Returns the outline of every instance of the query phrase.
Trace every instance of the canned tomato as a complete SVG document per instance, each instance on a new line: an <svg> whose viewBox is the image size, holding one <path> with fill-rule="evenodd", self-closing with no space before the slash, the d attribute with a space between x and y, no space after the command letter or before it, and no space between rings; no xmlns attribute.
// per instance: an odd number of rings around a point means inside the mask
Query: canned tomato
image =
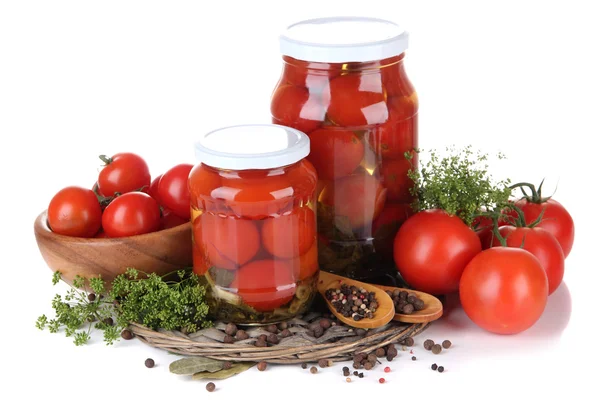
<svg viewBox="0 0 600 400"><path fill-rule="evenodd" d="M196 145L197 164L190 173L189 182L192 212L194 252L193 271L206 279L209 289L210 305L217 319L242 324L268 324L288 319L307 310L316 292L318 273L316 230L316 192L317 176L314 167L305 159L309 152L309 139L304 133L288 127L273 125L245 125L224 128L205 134Z"/></svg>
<svg viewBox="0 0 600 400"><path fill-rule="evenodd" d="M413 183L408 172L416 166L418 140L417 119L418 105L417 96L404 68L405 51L408 46L408 34L396 24L389 21L370 18L341 17L303 21L290 26L280 37L280 46L283 57L283 72L272 96L271 106L272 122L301 130L309 136L311 149L308 158L317 170L319 180L317 198L319 250L319 264L322 269L358 279L374 279L395 272L392 250L395 233L411 213Z"/></svg>

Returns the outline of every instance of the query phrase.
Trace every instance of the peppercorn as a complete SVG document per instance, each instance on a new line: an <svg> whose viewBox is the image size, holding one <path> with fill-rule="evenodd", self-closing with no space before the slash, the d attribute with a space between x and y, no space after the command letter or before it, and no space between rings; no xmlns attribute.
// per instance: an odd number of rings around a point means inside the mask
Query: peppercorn
<svg viewBox="0 0 600 400"><path fill-rule="evenodd" d="M435 363L431 365L431 369L433 370L437 370L438 368L437 363L436 365Z"/></svg>
<svg viewBox="0 0 600 400"><path fill-rule="evenodd" d="M328 319L321 319L320 322L320 326L325 330L330 328L331 326L331 321Z"/></svg>
<svg viewBox="0 0 600 400"><path fill-rule="evenodd" d="M446 349L450 348L452 344L450 340L445 340L442 342L442 346L445 350Z"/></svg>
<svg viewBox="0 0 600 400"><path fill-rule="evenodd" d="M270 325L266 327L266 330L271 333L277 333L278 331L278 329L276 325Z"/></svg>
<svg viewBox="0 0 600 400"><path fill-rule="evenodd" d="M431 350L434 345L435 344L433 340L429 339L428 339L424 341L423 345L426 350Z"/></svg>
<svg viewBox="0 0 600 400"><path fill-rule="evenodd" d="M414 339L411 337L407 337L409 338L404 339L402 344L410 347L414 345Z"/></svg>
<svg viewBox="0 0 600 400"><path fill-rule="evenodd" d="M224 363L222 369L226 370L232 368L232 362L228 361L227 361L225 362Z"/></svg>
<svg viewBox="0 0 600 400"><path fill-rule="evenodd" d="M385 357L386 353L386 350L383 348L379 348L375 351L375 355L379 358L381 358Z"/></svg>
<svg viewBox="0 0 600 400"><path fill-rule="evenodd" d="M353 363L353 368L355 369L359 369L361 368L361 364L360 362L357 362Z"/></svg>
<svg viewBox="0 0 600 400"><path fill-rule="evenodd" d="M225 332L226 334L231 336L235 336L238 330L238 329L236 325L232 323L228 323L225 328Z"/></svg>
<svg viewBox="0 0 600 400"><path fill-rule="evenodd" d="M354 371L353 374L353 375L358 376L359 376L359 372L358 371Z"/></svg>
<svg viewBox="0 0 600 400"><path fill-rule="evenodd" d="M279 339L277 335L278 334L272 333L267 336L267 342L271 344L277 344L279 343Z"/></svg>
<svg viewBox="0 0 600 400"><path fill-rule="evenodd" d="M324 333L324 329L319 325L312 331L314 333L314 337L317 338L321 337Z"/></svg>
<svg viewBox="0 0 600 400"><path fill-rule="evenodd" d="M402 314L406 314L409 315L413 313L414 312L414 308L413 304L408 303L402 307Z"/></svg>
<svg viewBox="0 0 600 400"><path fill-rule="evenodd" d="M310 369L310 371L312 374L316 374L318 371L318 369L314 366L313 365Z"/></svg>
<svg viewBox="0 0 600 400"><path fill-rule="evenodd" d="M444 368L443 366L439 366L438 368L438 372L442 373L444 372Z"/></svg>
<svg viewBox="0 0 600 400"><path fill-rule="evenodd" d="M308 366L306 362L304 362L301 364L301 368L303 369L306 369Z"/></svg>
<svg viewBox="0 0 600 400"><path fill-rule="evenodd" d="M282 338L284 338L289 337L293 335L290 330L286 328L287 329L282 330L280 334Z"/></svg>
<svg viewBox="0 0 600 400"><path fill-rule="evenodd" d="M379 378L379 383L381 384L385 383L385 378Z"/></svg>
<svg viewBox="0 0 600 400"><path fill-rule="evenodd" d="M395 358L398 354L398 352L396 348L394 347L390 347L392 348L388 348L386 353L387 355L387 357Z"/></svg>
<svg viewBox="0 0 600 400"><path fill-rule="evenodd" d="M347 377L346 380L346 382L350 383L352 381L350 377Z"/></svg>
<svg viewBox="0 0 600 400"><path fill-rule="evenodd" d="M215 389L215 384L212 382L208 382L206 386L206 390L209 392L213 392Z"/></svg>
<svg viewBox="0 0 600 400"><path fill-rule="evenodd" d="M255 342L255 346L258 347L267 347L267 342L265 340L259 339Z"/></svg>
<svg viewBox="0 0 600 400"><path fill-rule="evenodd" d="M326 359L321 359L317 361L319 362L318 363L319 367L324 368L328 367L329 365L329 361Z"/></svg>
<svg viewBox="0 0 600 400"><path fill-rule="evenodd" d="M277 325L278 329L282 331L288 329L288 323L284 321L282 322L281 322Z"/></svg>
<svg viewBox="0 0 600 400"><path fill-rule="evenodd" d="M130 330L126 329L124 329L121 333L121 337L125 340L129 340L133 338L133 334Z"/></svg>
<svg viewBox="0 0 600 400"><path fill-rule="evenodd" d="M238 330L235 335L235 338L238 340L245 340L249 338L249 336L246 331L242 330Z"/></svg>
<svg viewBox="0 0 600 400"><path fill-rule="evenodd" d="M343 371L343 375L345 376L349 376L350 374L350 372L348 368L346 367L344 367Z"/></svg>
<svg viewBox="0 0 600 400"><path fill-rule="evenodd" d="M372 353L370 354L369 354L367 358L368 362L369 362L374 365L377 363L377 358L376 354Z"/></svg>
<svg viewBox="0 0 600 400"><path fill-rule="evenodd" d="M373 368L373 364L369 362L366 362L364 365L365 370L371 370Z"/></svg>
<svg viewBox="0 0 600 400"><path fill-rule="evenodd" d="M113 326L114 322L112 318L110 317L108 317L102 320L102 321L105 325L112 326Z"/></svg>
<svg viewBox="0 0 600 400"><path fill-rule="evenodd" d="M416 361L417 360L416 356L413 356L411 357L412 361Z"/></svg>
<svg viewBox="0 0 600 400"><path fill-rule="evenodd" d="M151 358L149 358L145 360L145 366L148 368L153 368L155 365L155 363L153 359Z"/></svg>
<svg viewBox="0 0 600 400"><path fill-rule="evenodd" d="M416 311L420 311L426 308L425 302L421 299L416 299L413 304L414 308Z"/></svg>
<svg viewBox="0 0 600 400"><path fill-rule="evenodd" d="M435 344L432 348L431 350L433 353L434 354L440 354L442 351L442 346L439 344Z"/></svg>
<svg viewBox="0 0 600 400"><path fill-rule="evenodd" d="M225 335L224 340L223 338L223 343L227 344L231 344L234 343L234 339L233 337L229 335Z"/></svg>
<svg viewBox="0 0 600 400"><path fill-rule="evenodd" d="M88 296L88 301L93 302L95 301L96 297L97 296L93 293L89 293Z"/></svg>
<svg viewBox="0 0 600 400"><path fill-rule="evenodd" d="M391 368L388 366L387 366L384 368L384 372L387 373L391 372Z"/></svg>
<svg viewBox="0 0 600 400"><path fill-rule="evenodd" d="M260 361L257 366L257 369L260 371L265 371L267 367L267 363L264 361Z"/></svg>
<svg viewBox="0 0 600 400"><path fill-rule="evenodd" d="M365 336L367 332L365 329L359 328L355 330L355 332L357 336Z"/></svg>
<svg viewBox="0 0 600 400"><path fill-rule="evenodd" d="M413 303L417 300L417 296L413 293L411 293L407 295L406 301L411 304L415 304Z"/></svg>
<svg viewBox="0 0 600 400"><path fill-rule="evenodd" d="M362 372L358 374L359 379L360 378L364 378L364 372L363 374Z"/></svg>

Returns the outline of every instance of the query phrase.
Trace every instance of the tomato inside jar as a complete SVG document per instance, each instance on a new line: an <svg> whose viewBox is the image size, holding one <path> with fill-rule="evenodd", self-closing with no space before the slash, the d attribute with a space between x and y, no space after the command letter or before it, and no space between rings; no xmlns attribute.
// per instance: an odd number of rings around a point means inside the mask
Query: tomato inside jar
<svg viewBox="0 0 600 400"><path fill-rule="evenodd" d="M317 186L318 248L319 265L322 269L353 278L374 281L386 276L397 276L391 250L396 232L405 219L404 213L394 213L389 210L409 210L414 198L411 189L414 185L408 174L417 164L418 132L417 122L418 108L417 96L404 68L405 52L408 46L408 34L393 22L378 19L357 17L337 17L303 21L292 25L280 36L280 47L283 57L283 72L271 98L272 122L301 130L309 136L311 149L308 158L316 169L319 181Z"/></svg>
<svg viewBox="0 0 600 400"><path fill-rule="evenodd" d="M191 199L194 250L193 271L207 281L209 289L209 306L215 318L239 324L254 325L269 324L289 319L307 311L315 295L319 269L318 264L316 214L316 198L317 176L315 169L306 158L310 148L308 136L296 129L275 125L246 125L220 129L204 135L196 145L196 154L199 162L191 171L188 182Z"/></svg>

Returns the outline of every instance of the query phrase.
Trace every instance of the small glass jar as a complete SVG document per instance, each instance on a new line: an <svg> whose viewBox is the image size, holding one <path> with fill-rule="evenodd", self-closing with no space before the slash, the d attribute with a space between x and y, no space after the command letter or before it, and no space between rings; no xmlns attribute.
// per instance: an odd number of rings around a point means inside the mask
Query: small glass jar
<svg viewBox="0 0 600 400"><path fill-rule="evenodd" d="M309 139L304 133L287 127L272 125L245 125L225 128L207 133L196 145L196 155L199 162L190 173L189 182L192 212L194 252L193 272L205 278L209 286L209 304L214 316L220 320L249 325L269 324L289 319L307 311L315 294L319 268L317 258L315 197L317 180L315 168L305 158L309 152Z"/></svg>
<svg viewBox="0 0 600 400"><path fill-rule="evenodd" d="M279 39L284 64L281 77L272 95L271 110L273 123L293 127L309 134L311 149L308 159L317 170L319 180L317 198L319 241L319 262L321 269L358 279L376 281L385 276L397 276L393 258L393 241L398 228L412 214L411 203L415 200L410 190L414 185L408 174L417 164L418 133L417 128L418 99L404 68L404 58L408 43L408 34L392 22L370 18L341 17L303 21L290 26Z"/></svg>

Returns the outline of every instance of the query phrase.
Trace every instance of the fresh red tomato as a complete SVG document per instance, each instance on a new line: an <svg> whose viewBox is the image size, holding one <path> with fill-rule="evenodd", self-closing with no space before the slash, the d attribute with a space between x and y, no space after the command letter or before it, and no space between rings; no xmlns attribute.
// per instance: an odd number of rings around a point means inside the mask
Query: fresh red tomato
<svg viewBox="0 0 600 400"><path fill-rule="evenodd" d="M547 303L548 293L548 283L546 275L538 259L529 252L523 249L503 247L494 247L480 253L471 260L465 269L461 277L459 290L461 303L466 314L475 324L488 331L500 334L515 334L523 331L535 324L542 314Z"/></svg>
<svg viewBox="0 0 600 400"><path fill-rule="evenodd" d="M304 254L310 249L316 238L316 216L312 209L308 207L297 207L290 213L265 220L262 227L262 241L263 245L268 252L274 256L280 258L291 258L300 256Z"/></svg>
<svg viewBox="0 0 600 400"><path fill-rule="evenodd" d="M163 209L160 224L160 230L168 229L190 222L189 219L185 219L178 216L168 209Z"/></svg>
<svg viewBox="0 0 600 400"><path fill-rule="evenodd" d="M302 281L311 277L318 272L319 268L318 261L318 247L316 239L310 248L307 252L300 256L295 258L292 262L293 267L294 271L294 275L297 281Z"/></svg>
<svg viewBox="0 0 600 400"><path fill-rule="evenodd" d="M357 229L369 224L380 215L386 200L386 190L377 178L367 173L361 173L349 176L327 183L319 196L319 200L324 204L334 208L335 215L347 218L353 229Z"/></svg>
<svg viewBox="0 0 600 400"><path fill-rule="evenodd" d="M384 187L387 189L387 200L395 202L411 202L413 199L410 190L415 184L408 174L411 169L413 169L413 165L416 165L416 160L398 159L384 159L382 163L380 171L377 172L382 178Z"/></svg>
<svg viewBox="0 0 600 400"><path fill-rule="evenodd" d="M310 134L310 153L307 158L313 164L317 171L320 179L330 180L349 175L360 165L364 155L364 144L356 135L353 131L348 130L330 129L317 129Z"/></svg>
<svg viewBox="0 0 600 400"><path fill-rule="evenodd" d="M385 122L371 129L368 133L368 139L370 146L375 153L386 159L405 159L405 153L412 150L415 157L416 155L413 150L417 148L418 144L417 135L417 107L412 98L408 97L395 97L388 100L389 118Z"/></svg>
<svg viewBox="0 0 600 400"><path fill-rule="evenodd" d="M368 74L348 74L339 76L331 80L329 90L323 94L323 100L324 104L327 108L327 115L329 119L339 126L348 127L357 127L367 125L383 123L388 119L388 109L386 103L386 96L382 83L380 74L374 73Z"/></svg>
<svg viewBox="0 0 600 400"><path fill-rule="evenodd" d="M272 98L271 107L271 112L274 123L291 127L308 134L318 128L325 119L325 110L317 94L310 94L307 88L290 85L281 85L275 91Z"/></svg>
<svg viewBox="0 0 600 400"><path fill-rule="evenodd" d="M210 213L203 213L194 221L193 228L194 243L204 251L207 257L207 262L219 268L230 269L235 269L239 266L249 262L258 252L260 248L260 236L259 231L255 222L231 217L226 217L217 215Z"/></svg>
<svg viewBox="0 0 600 400"><path fill-rule="evenodd" d="M160 201L158 190L161 177L162 179L162 174L160 174L153 179L150 185L147 189L142 191L148 194L152 197L160 204L161 204L161 199Z"/></svg>
<svg viewBox="0 0 600 400"><path fill-rule="evenodd" d="M533 223L540 215L542 211L544 212L541 223L536 226L549 232L557 239L563 250L565 260L570 253L573 245L575 232L574 222L569 212L560 203L553 199L550 199L540 204L534 203L523 199L516 202L515 205L521 209L525 216L525 221L527 225ZM515 217L517 212L513 211L509 214Z"/></svg>
<svg viewBox="0 0 600 400"><path fill-rule="evenodd" d="M71 186L63 189L54 195L49 204L47 214L48 224L51 230L58 234L69 236L88 238L94 237L101 227L102 215L102 211L96 194L90 189L75 186Z"/></svg>
<svg viewBox="0 0 600 400"><path fill-rule="evenodd" d="M142 192L129 192L115 198L106 208L102 216L102 226L104 230L109 237L122 237L138 235L153 232L158 230L160 226L160 207L156 200L147 194Z"/></svg>
<svg viewBox="0 0 600 400"><path fill-rule="evenodd" d="M261 312L266 312L271 311L291 301L294 296L296 287L295 280L293 276L293 268L289 262L278 260L267 259L252 262L243 266L238 270L234 279L230 287L236 291L246 304Z"/></svg>
<svg viewBox="0 0 600 400"><path fill-rule="evenodd" d="M185 219L190 219L190 193L188 187L188 178L193 167L191 164L179 164L165 172L159 182L158 193L162 205L169 209L178 216Z"/></svg>
<svg viewBox="0 0 600 400"><path fill-rule="evenodd" d="M113 197L116 193L122 194L134 191L139 191L149 187L151 182L151 178L148 166L144 159L138 155L133 153L119 153L109 158L101 155L101 159L106 163L100 172L97 183L98 185L98 193L105 197Z"/></svg>
<svg viewBox="0 0 600 400"><path fill-rule="evenodd" d="M394 258L397 268L405 281L415 289L429 293L439 295L457 292L461 275L465 267L474 256L481 252L481 244L477 235L458 217L449 215L441 210L426 210L418 213L411 217L400 227L394 242Z"/></svg>
<svg viewBox="0 0 600 400"><path fill-rule="evenodd" d="M538 259L548 278L548 284L549 294L552 294L558 287L563 280L564 270L564 255L561 246L553 235L544 229L536 227L532 228L509 226L503 226L499 230L502 237L506 238L507 246L509 247L522 248L531 253ZM501 246L500 241L495 237L493 245L495 247Z"/></svg>

